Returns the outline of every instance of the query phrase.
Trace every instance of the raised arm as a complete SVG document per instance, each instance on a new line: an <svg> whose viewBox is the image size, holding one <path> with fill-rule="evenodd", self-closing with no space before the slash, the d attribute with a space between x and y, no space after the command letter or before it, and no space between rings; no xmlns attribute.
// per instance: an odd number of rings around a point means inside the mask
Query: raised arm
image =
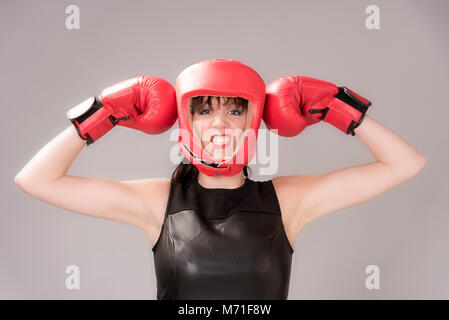
<svg viewBox="0 0 449 320"><path fill-rule="evenodd" d="M425 166L427 162L425 157L395 133L367 115L362 124L355 130L355 134L368 149L376 159L376 161L360 165L339 169L325 174L309 177L278 177L285 188L298 189L298 185L310 181L304 189L302 197L295 214L300 215L303 222L307 223L323 215L356 205L376 197L400 185L416 176Z"/></svg>
<svg viewBox="0 0 449 320"><path fill-rule="evenodd" d="M78 135L73 126L70 126L53 139L39 151L15 177L16 184L25 192L35 198L66 210L95 217L113 220L133 225L146 231L151 221L151 208L150 195L162 185L167 183L161 179L153 179L129 181L117 181L109 179L86 177L80 177L65 175L74 160L86 144Z"/></svg>
<svg viewBox="0 0 449 320"><path fill-rule="evenodd" d="M67 112L73 124L52 140L37 153L15 177L15 182L27 193L36 198L67 210L96 217L114 220L134 225L146 231L153 218L151 210L154 201L159 201L159 196L168 190L169 179L150 179L127 181L117 181L109 179L99 178L76 177L67 175L68 170L74 160L85 146L93 143L117 124L136 129L149 133L159 133L169 129L176 119L176 108L174 90L167 82L148 77L141 77L131 79L104 90L99 98L88 100Z"/></svg>
<svg viewBox="0 0 449 320"><path fill-rule="evenodd" d="M392 131L365 114L372 103L346 87L338 87L331 83L309 77L297 76L287 76L273 81L267 88L267 100L265 108L264 119L269 129L277 129L281 136L295 136L310 125L325 121L350 136L357 136L377 160L366 164L336 170L326 174L302 176L286 176L274 178L273 182L280 198L280 202L285 208L285 218L292 234L296 235L309 222L325 214L364 202L390 190L417 175L426 165L426 158Z"/></svg>

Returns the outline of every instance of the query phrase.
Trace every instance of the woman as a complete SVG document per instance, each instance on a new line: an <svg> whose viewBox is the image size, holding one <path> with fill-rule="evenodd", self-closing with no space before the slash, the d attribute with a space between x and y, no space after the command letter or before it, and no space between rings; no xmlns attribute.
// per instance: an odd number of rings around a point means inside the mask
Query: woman
<svg viewBox="0 0 449 320"><path fill-rule="evenodd" d="M159 299L287 299L294 242L304 226L318 217L371 199L415 177L426 164L425 158L398 136L365 114L370 102L351 91L320 80L304 77L286 77L276 80L266 89L262 80L255 71L239 62L219 59L201 62L186 69L177 78L176 91L164 80L152 77L133 78L103 91L99 98L92 98L71 110L68 115L74 125L68 128L37 153L16 177L16 182L24 191L37 198L65 209L87 215L124 222L141 228L148 236L153 246ZM324 120L346 133L357 136L375 157L376 161L319 175L284 176L265 181L253 181L247 177L247 164L254 155L258 130L262 116L268 128L284 136L294 136L309 126ZM92 144L117 124L154 134L169 130L177 115L180 128L179 145L186 161L180 164L170 179L147 179L128 181L115 181L108 179L75 177L66 175L68 168L86 143Z"/></svg>

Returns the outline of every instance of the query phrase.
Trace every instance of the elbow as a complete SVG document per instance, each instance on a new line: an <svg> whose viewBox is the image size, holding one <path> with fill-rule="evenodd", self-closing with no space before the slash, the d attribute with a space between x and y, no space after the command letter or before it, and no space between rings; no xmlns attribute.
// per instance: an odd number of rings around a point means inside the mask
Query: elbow
<svg viewBox="0 0 449 320"><path fill-rule="evenodd" d="M423 155L422 160L423 158L422 163L422 168L424 168L427 164L428 162L427 157L426 159Z"/></svg>
<svg viewBox="0 0 449 320"><path fill-rule="evenodd" d="M18 175L15 176L14 180L15 184L21 188L21 189L25 191L25 179L18 174Z"/></svg>
<svg viewBox="0 0 449 320"><path fill-rule="evenodd" d="M29 195L33 197L37 194L37 191L40 187L40 185L34 181L32 182L25 178L18 175L14 178L15 183L20 189L20 190Z"/></svg>
<svg viewBox="0 0 449 320"><path fill-rule="evenodd" d="M420 155L419 157L415 157L412 159L408 158L407 161L403 161L399 162L394 165L390 165L391 170L392 169L393 174L399 174L402 178L403 179L408 180L413 178L419 174L425 167L427 164L427 160L424 156Z"/></svg>
<svg viewBox="0 0 449 320"><path fill-rule="evenodd" d="M19 173L19 174L15 176L14 181L16 185L20 187L24 192L29 193L32 185L34 184L32 183L30 183L29 179L28 179Z"/></svg>
<svg viewBox="0 0 449 320"><path fill-rule="evenodd" d="M19 174L17 174L14 179L15 184L20 186L23 182L22 179Z"/></svg>
<svg viewBox="0 0 449 320"><path fill-rule="evenodd" d="M419 160L418 163L418 171L420 172L427 164L428 160L422 155L421 155Z"/></svg>
<svg viewBox="0 0 449 320"><path fill-rule="evenodd" d="M420 173L426 166L428 161L427 160L424 156L421 156L416 162L410 170L412 177L414 177Z"/></svg>

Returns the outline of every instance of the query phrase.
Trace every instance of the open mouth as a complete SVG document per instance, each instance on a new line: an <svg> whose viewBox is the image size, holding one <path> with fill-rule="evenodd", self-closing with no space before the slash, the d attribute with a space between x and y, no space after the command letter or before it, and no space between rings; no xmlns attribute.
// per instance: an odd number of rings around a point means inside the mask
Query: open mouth
<svg viewBox="0 0 449 320"><path fill-rule="evenodd" d="M223 148L225 147L231 142L232 136L228 135L213 135L210 140L214 147L219 148Z"/></svg>

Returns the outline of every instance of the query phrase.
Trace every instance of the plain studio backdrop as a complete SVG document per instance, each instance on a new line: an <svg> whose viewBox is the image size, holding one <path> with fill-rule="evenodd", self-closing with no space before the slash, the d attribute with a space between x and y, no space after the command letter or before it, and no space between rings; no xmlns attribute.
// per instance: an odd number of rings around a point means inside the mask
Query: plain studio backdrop
<svg viewBox="0 0 449 320"><path fill-rule="evenodd" d="M279 77L294 74L309 76L349 87L374 102L367 114L400 135L428 159L428 165L417 177L393 190L360 205L335 212L313 221L303 229L295 243L289 294L289 299L449 299L448 170L448 57L449 3L445 1L387 1L383 0L307 1L196 1L75 1L79 12L79 29L70 29L70 1L10 1L0 2L1 63L1 159L0 272L0 299L156 299L156 285L151 244L143 231L130 225L69 212L31 197L14 184L14 177L39 149L70 125L66 115L68 109L112 84L139 75L151 75L163 78L174 85L176 77L185 67L202 60L215 58L236 59L254 68L267 84ZM178 128L177 122L167 133L151 136L119 125L100 140L84 149L68 171L70 175L116 179L169 178L176 165L170 161L170 151L177 147L169 133ZM279 138L278 169L271 175L261 175L259 162L251 164L253 180L268 180L280 175L319 174L376 160L357 138L347 135L323 121L293 138ZM81 289L66 289L66 268L71 265L79 266ZM380 289L367 289L368 266L378 266ZM371 14L366 11L371 4L378 7L379 29L368 28Z"/></svg>

